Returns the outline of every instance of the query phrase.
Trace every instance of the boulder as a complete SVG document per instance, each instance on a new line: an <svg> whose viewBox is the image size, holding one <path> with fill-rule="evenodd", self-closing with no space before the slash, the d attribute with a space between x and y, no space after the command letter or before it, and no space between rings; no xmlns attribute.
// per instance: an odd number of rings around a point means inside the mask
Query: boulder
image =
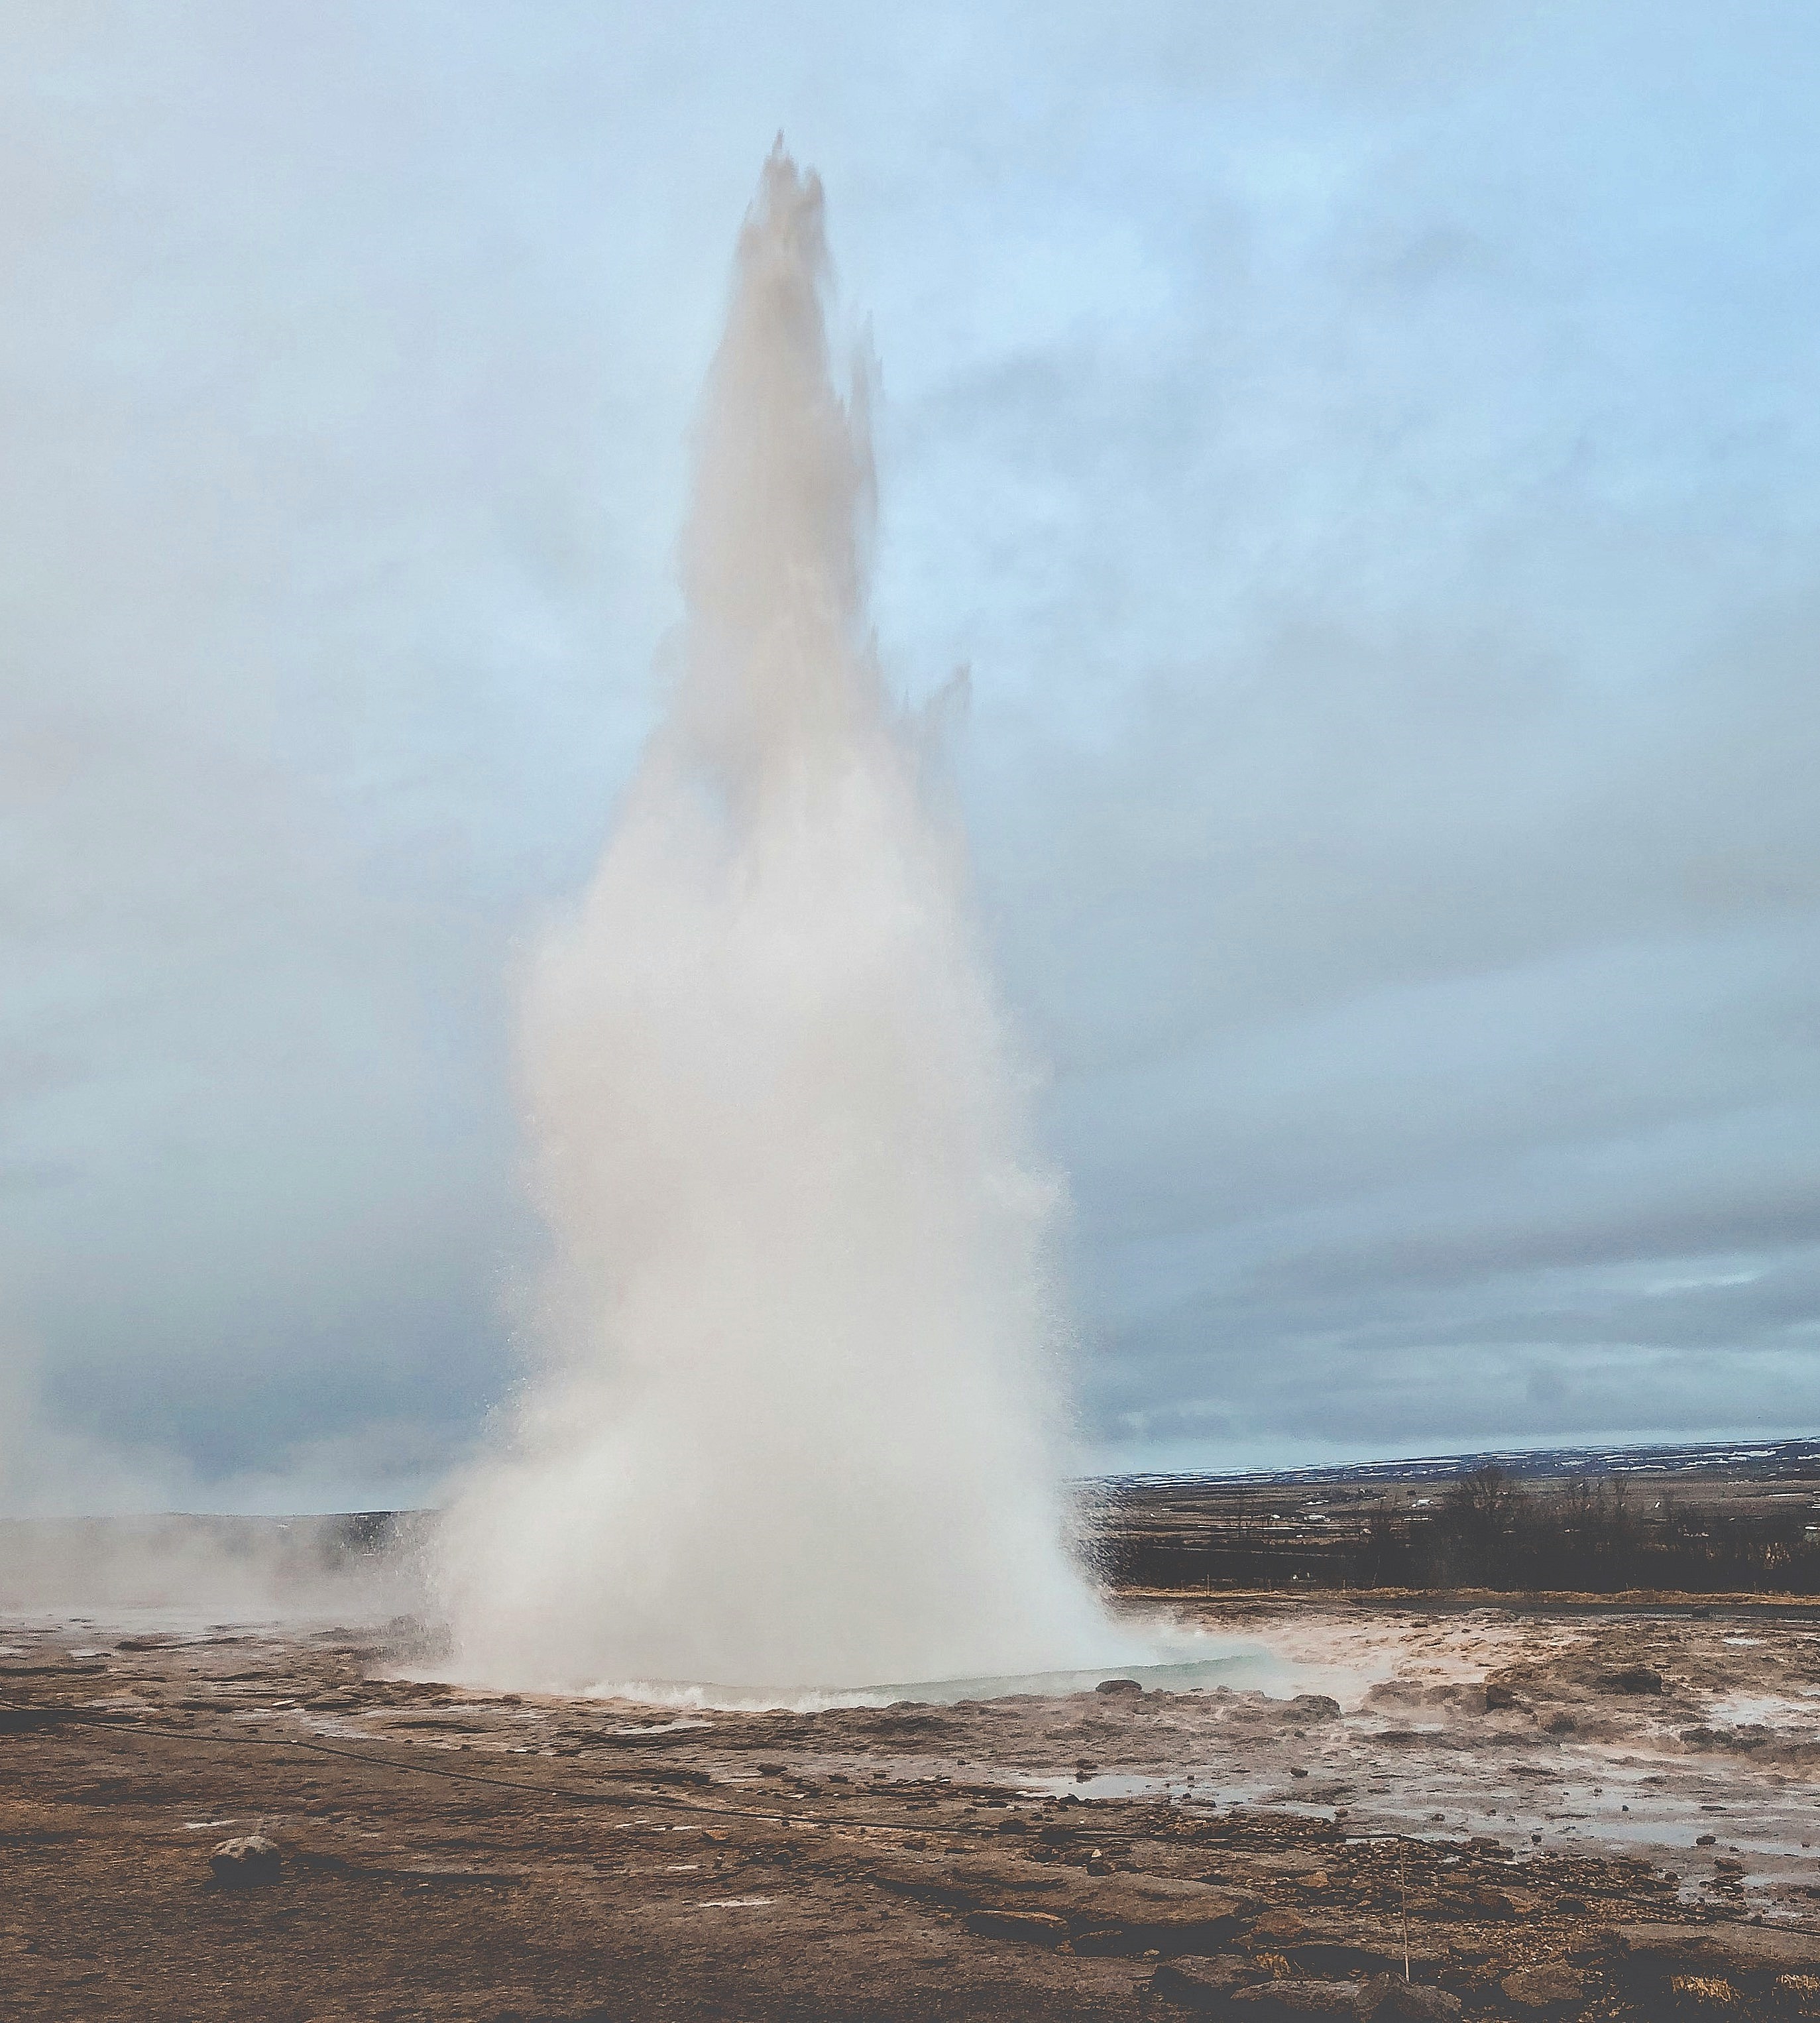
<svg viewBox="0 0 1820 2023"><path fill-rule="evenodd" d="M1333 1857L1329 1851L1285 1850L1236 1850L1230 1857L1233 1865L1252 1875L1302 1880L1317 1872L1324 1872Z"/></svg>
<svg viewBox="0 0 1820 2023"><path fill-rule="evenodd" d="M1100 1878L1069 1870L1069 1885L1041 1907L1063 1913L1079 1934L1076 1950L1120 1952L1152 1949L1173 1952L1211 1950L1233 1936L1259 1911L1263 1900L1252 1893L1176 1879L1124 1872Z"/></svg>
<svg viewBox="0 0 1820 2023"><path fill-rule="evenodd" d="M881 1852L867 1859L866 1871L879 1885L907 1894L984 1911L1040 1914L1063 1921L1087 1950L1185 1952L1210 1947L1234 1933L1263 1908L1262 1899L1250 1891L1124 1871L1095 1875L1062 1864L1047 1864L996 1852L919 1859L911 1853Z"/></svg>
<svg viewBox="0 0 1820 2023"><path fill-rule="evenodd" d="M1142 1695L1145 1690L1138 1681L1124 1677L1116 1677L1101 1681L1094 1689L1100 1695Z"/></svg>
<svg viewBox="0 0 1820 2023"><path fill-rule="evenodd" d="M1519 1967L1504 1977L1499 1985L1506 1999L1521 2011L1536 2013L1556 2012L1581 2007L1588 1998L1584 1977L1577 1970L1562 1962L1548 1962Z"/></svg>
<svg viewBox="0 0 1820 2023"><path fill-rule="evenodd" d="M1766 1926L1640 1924L1612 1927L1609 1935L1624 1966L1650 1975L1705 1977L1761 1982L1785 1974L1820 1974L1820 1931Z"/></svg>
<svg viewBox="0 0 1820 2023"><path fill-rule="evenodd" d="M1472 1886L1467 1893L1465 1901L1481 1915L1497 1919L1514 1919L1529 1916L1537 1908L1537 1900L1533 1893L1520 1890L1509 1890L1486 1885Z"/></svg>
<svg viewBox="0 0 1820 2023"><path fill-rule="evenodd" d="M277 1845L267 1837L258 1833L229 1839L217 1845L210 1853L209 1864L215 1879L224 1886L236 1887L276 1882L282 1870L282 1854Z"/></svg>
<svg viewBox="0 0 1820 2023"><path fill-rule="evenodd" d="M1287 1948L1298 1968L1311 1976L1332 1977L1402 1976L1405 1948L1400 1926L1390 1924L1375 1925L1340 1915L1298 1919L1298 1932L1274 1941ZM1418 1929L1413 1934L1408 1952L1409 1964L1415 1972L1436 1972L1444 1962L1428 1942L1430 1935ZM1270 1936L1254 1924L1253 1939Z"/></svg>
<svg viewBox="0 0 1820 2023"><path fill-rule="evenodd" d="M1665 1688L1662 1674L1652 1667L1640 1663L1599 1673L1592 1681L1595 1689L1603 1692L1635 1695L1661 1695Z"/></svg>
<svg viewBox="0 0 1820 2023"><path fill-rule="evenodd" d="M1361 1994L1361 2014L1376 2023L1457 2023L1462 2014L1462 2000L1457 1995L1428 1984L1406 1981L1398 1976L1385 1976L1368 1983Z"/></svg>
<svg viewBox="0 0 1820 2023"><path fill-rule="evenodd" d="M1364 2007L1365 1986L1359 1982L1287 1980L1259 1983L1237 1990L1229 2000L1228 2014L1246 2023L1290 2023L1290 2019L1319 2016L1361 2018L1370 2014Z"/></svg>
<svg viewBox="0 0 1820 2023"><path fill-rule="evenodd" d="M1022 1899L1043 1898L1071 1885L1076 1873L1066 1868L1032 1861L1010 1850L957 1856L883 1850L868 1855L864 1866L875 1882L902 1893L952 1904L1017 1908ZM1047 1904L1039 1900L1029 1908L1047 1908Z"/></svg>
<svg viewBox="0 0 1820 2023"><path fill-rule="evenodd" d="M1067 1919L1053 1913L1019 1910L975 1910L968 1914L964 1922L967 1930L979 1936L1006 1938L1043 1944L1057 1944L1069 1936Z"/></svg>
<svg viewBox="0 0 1820 2023"><path fill-rule="evenodd" d="M1262 1978L1263 1970L1248 1960L1230 1958L1184 1958L1160 1963L1151 1977L1148 1988L1153 1995L1196 2013L1222 2017L1230 2015L1230 2002L1233 1993Z"/></svg>

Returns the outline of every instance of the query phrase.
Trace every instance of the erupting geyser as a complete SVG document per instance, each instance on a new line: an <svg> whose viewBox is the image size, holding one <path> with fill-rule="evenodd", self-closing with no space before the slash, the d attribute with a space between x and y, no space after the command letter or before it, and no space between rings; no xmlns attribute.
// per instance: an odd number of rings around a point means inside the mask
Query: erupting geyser
<svg viewBox="0 0 1820 2023"><path fill-rule="evenodd" d="M440 1575L463 1675L504 1685L696 1681L758 1692L1025 1671L1095 1662L1116 1645L1064 1544L1056 1333L1044 1256L1058 1188L1025 1155L1019 1074L969 920L958 843L923 804L914 733L885 697L865 612L872 477L862 374L843 401L829 371L821 191L774 152L739 243L731 311L706 392L682 562L686 612L666 719L646 752L590 892L533 964L521 1039L536 1191L556 1244L537 1356L501 1454L469 1482L443 1533Z"/></svg>

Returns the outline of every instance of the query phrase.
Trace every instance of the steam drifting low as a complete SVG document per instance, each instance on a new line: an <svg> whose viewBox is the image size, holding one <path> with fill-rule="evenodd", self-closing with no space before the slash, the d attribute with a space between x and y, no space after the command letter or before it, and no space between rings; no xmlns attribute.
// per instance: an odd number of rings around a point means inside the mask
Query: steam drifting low
<svg viewBox="0 0 1820 2023"><path fill-rule="evenodd" d="M682 564L686 605L667 704L586 898L537 953L523 1011L522 1059L536 1191L556 1248L532 1370L496 1458L469 1482L441 1535L440 1577L466 1675L502 1685L700 1681L759 1690L1025 1672L1102 1659L1115 1643L1064 1545L1057 1316L1045 1260L1059 1189L1026 1153L1019 1067L969 919L959 841L930 811L919 781L919 730L886 701L866 613L873 484L863 365L843 400L829 369L822 192L780 149L770 157L739 243L729 322L706 389Z"/></svg>

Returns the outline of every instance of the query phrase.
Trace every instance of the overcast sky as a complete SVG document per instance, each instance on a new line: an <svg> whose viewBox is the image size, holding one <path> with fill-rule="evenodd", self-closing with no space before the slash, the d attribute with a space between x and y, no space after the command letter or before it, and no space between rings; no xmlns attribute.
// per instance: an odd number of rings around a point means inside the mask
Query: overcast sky
<svg viewBox="0 0 1820 2023"><path fill-rule="evenodd" d="M846 315L883 359L879 624L894 681L912 700L971 665L960 777L1000 979L1046 1070L1041 1132L1069 1174L1084 1458L1099 1466L1229 1465L1516 1444L1820 1429L1820 18L1808 5L1441 4L719 5L16 0L0 9L0 1504L344 1507L427 1497L511 1377L509 1315L531 1238L517 1190L507 1037L513 946L585 878L652 712L652 653L677 613L672 562L691 405L714 338L733 234L775 132L825 176Z"/></svg>

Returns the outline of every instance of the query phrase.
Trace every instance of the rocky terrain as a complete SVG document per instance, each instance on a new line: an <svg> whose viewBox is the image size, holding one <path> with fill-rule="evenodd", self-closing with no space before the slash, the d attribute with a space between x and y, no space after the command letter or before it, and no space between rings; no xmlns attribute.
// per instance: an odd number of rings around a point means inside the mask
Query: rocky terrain
<svg viewBox="0 0 1820 2023"><path fill-rule="evenodd" d="M1202 1626L1278 1671L1274 1692L1117 1685L1062 1696L792 1710L690 1710L614 1699L487 1694L445 1684L393 1633L235 1625L172 1629L16 1616L0 1622L0 2014L38 2018L1036 2018L1325 2015L1637 2018L1820 2016L1820 1828L1811 1805L1820 1748L1820 1620L1798 1606L1442 1610L1230 1600L1200 1604ZM211 1852L253 1834L276 1850L247 1864Z"/></svg>

